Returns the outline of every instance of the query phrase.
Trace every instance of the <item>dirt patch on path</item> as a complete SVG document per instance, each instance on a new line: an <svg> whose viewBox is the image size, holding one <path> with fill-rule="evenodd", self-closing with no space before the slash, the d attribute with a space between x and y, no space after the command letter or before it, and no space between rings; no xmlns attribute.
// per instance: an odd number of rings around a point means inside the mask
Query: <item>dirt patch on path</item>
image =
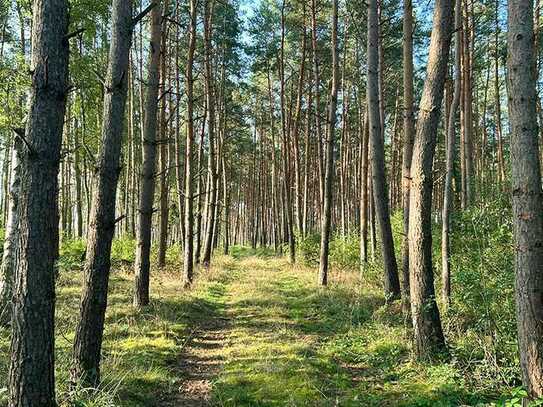
<svg viewBox="0 0 543 407"><path fill-rule="evenodd" d="M176 368L179 375L179 379L176 384L177 389L162 406L185 406L189 407L210 406L213 384L219 375L225 362L223 354L229 337L231 322L227 315L210 315L208 319L204 316L188 337L179 357Z"/></svg>

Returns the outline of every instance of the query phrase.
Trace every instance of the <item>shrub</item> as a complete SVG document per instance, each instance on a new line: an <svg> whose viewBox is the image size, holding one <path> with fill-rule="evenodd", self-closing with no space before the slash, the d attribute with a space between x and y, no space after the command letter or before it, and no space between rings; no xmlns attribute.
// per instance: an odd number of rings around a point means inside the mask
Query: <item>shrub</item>
<svg viewBox="0 0 543 407"><path fill-rule="evenodd" d="M71 239L63 240L60 245L58 265L59 270L69 270L80 269L83 265L86 249L86 242L82 239Z"/></svg>
<svg viewBox="0 0 543 407"><path fill-rule="evenodd" d="M111 259L112 265L120 266L133 263L135 260L136 244L136 240L133 238L124 236L114 240L112 244Z"/></svg>

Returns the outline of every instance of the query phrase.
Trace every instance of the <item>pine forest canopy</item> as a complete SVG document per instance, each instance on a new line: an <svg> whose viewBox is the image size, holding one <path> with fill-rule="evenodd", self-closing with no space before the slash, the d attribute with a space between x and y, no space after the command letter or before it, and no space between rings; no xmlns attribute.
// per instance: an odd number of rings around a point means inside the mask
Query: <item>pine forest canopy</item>
<svg viewBox="0 0 543 407"><path fill-rule="evenodd" d="M0 0L0 227L3 243L0 275L0 406L257 405L533 405L543 404L543 203L540 141L543 136L541 82L543 46L541 0L258 0Z"/></svg>

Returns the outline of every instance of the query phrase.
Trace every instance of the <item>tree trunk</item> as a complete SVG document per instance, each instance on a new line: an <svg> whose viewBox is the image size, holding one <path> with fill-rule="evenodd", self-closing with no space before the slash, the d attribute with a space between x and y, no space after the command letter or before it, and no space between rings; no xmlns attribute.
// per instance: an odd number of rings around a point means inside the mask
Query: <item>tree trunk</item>
<svg viewBox="0 0 543 407"><path fill-rule="evenodd" d="M194 56L196 44L196 0L190 0L189 33L188 52L186 70L187 121L187 128L185 150L185 217L184 221L185 227L185 238L183 272L183 284L187 287L193 282L193 228L194 224L193 203L193 180L192 163L194 136L194 87L193 70Z"/></svg>
<svg viewBox="0 0 543 407"><path fill-rule="evenodd" d="M413 68L413 7L412 0L404 0L403 29L403 57L404 67L403 74L404 96L404 141L402 163L402 195L403 217L402 256L402 307L406 322L410 320L410 299L409 276L409 244L408 240L409 226L409 204L410 182L411 177L410 173L413 149L415 130Z"/></svg>
<svg viewBox="0 0 543 407"><path fill-rule="evenodd" d="M437 0L435 6L426 78L420 103L417 131L415 138L411 175L409 238L409 248L411 307L415 343L414 347L417 357L421 359L429 358L446 349L442 330L440 317L435 298L434 281L432 263L432 239L431 222L433 177L432 171L440 112L443 97L453 25L453 4L448 0Z"/></svg>
<svg viewBox="0 0 543 407"><path fill-rule="evenodd" d="M111 246L115 227L115 206L118 180L120 169L120 160L125 109L128 87L129 52L131 47L133 27L132 13L133 9L132 1L115 0L113 4L111 44L109 56L109 63L105 87L101 149L95 176L84 270L84 280L80 308L80 320L77 326L74 344L73 366L71 374L73 382L82 381L85 385L96 386L100 380L100 367L101 349L107 300L110 265Z"/></svg>
<svg viewBox="0 0 543 407"><path fill-rule="evenodd" d="M511 151L513 206L513 217L515 248L517 322L521 366L523 382L531 398L539 398L543 396L543 278L540 267L543 263L543 202L541 193L542 189L540 172L536 99L534 65L533 0L510 0L508 4L508 55L507 60L509 105L509 114L511 126Z"/></svg>
<svg viewBox="0 0 543 407"><path fill-rule="evenodd" d="M145 99L145 108L143 138L143 161L141 175L141 184L139 208L139 219L136 237L137 241L135 267L135 287L133 303L135 307L139 308L149 304L149 287L151 236L151 229L155 183L156 159L156 143L159 82L159 77L162 24L162 6L160 2L151 12L151 32L147 87L147 91Z"/></svg>
<svg viewBox="0 0 543 407"><path fill-rule="evenodd" d="M390 221L388 197L385 170L384 143L382 136L382 128L379 95L379 90L378 31L379 22L377 8L377 0L369 0L368 7L368 48L367 87L370 149L372 160L373 199L380 230L383 254L385 276L384 281L384 287L387 300L400 298L400 287L391 226Z"/></svg>
<svg viewBox="0 0 543 407"><path fill-rule="evenodd" d="M332 7L332 35L331 39L332 55L332 82L328 112L327 134L325 168L324 199L321 233L320 256L319 283L323 286L327 285L328 277L328 262L332 207L333 203L332 198L332 190L334 170L334 147L336 116L339 78L338 42L337 38L338 34L338 0L333 0Z"/></svg>
<svg viewBox="0 0 543 407"><path fill-rule="evenodd" d="M29 109L24 139L25 145L20 154L21 166L19 208L19 236L17 246L17 266L15 274L13 316L8 383L8 405L17 407L44 406L55 406L54 359L55 263L58 257L59 222L58 203L58 177L63 126L68 88L68 70L69 46L67 38L68 22L68 3L64 0L35 0L33 5L32 50L31 64L32 82L28 105Z"/></svg>
<svg viewBox="0 0 543 407"><path fill-rule="evenodd" d="M217 172L215 148L215 97L213 71L212 61L213 55L212 43L213 27L213 12L214 4L213 0L206 0L205 5L204 25L205 47L205 83L207 103L208 142L209 146L208 161L209 186L206 213L206 230L202 263L207 269L210 265L213 248L213 230L215 219L215 203L217 196L218 172Z"/></svg>
<svg viewBox="0 0 543 407"><path fill-rule="evenodd" d="M456 117L460 101L461 83L461 40L462 36L460 28L462 26L461 9L461 0L455 0L455 81L453 97L448 119L447 132L446 169L443 204L442 221L442 241L441 245L442 253L442 296L443 304L448 307L450 300L451 289L450 280L451 275L450 268L450 220L453 207L453 193L452 186L454 169L456 136Z"/></svg>
<svg viewBox="0 0 543 407"><path fill-rule="evenodd" d="M16 135L13 145L11 164L11 175L9 195L9 203L7 221L5 228L5 237L3 247L2 263L0 267L0 325L8 324L11 319L13 288L16 267L17 253L16 254L19 235L18 221L19 222L18 204L20 185L20 177L21 169L19 157L19 153L22 147L22 140Z"/></svg>

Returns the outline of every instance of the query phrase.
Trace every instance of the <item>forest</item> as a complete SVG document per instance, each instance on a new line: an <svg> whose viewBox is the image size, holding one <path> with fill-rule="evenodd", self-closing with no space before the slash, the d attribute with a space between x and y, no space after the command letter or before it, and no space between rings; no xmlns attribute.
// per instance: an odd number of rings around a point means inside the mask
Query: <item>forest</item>
<svg viewBox="0 0 543 407"><path fill-rule="evenodd" d="M0 0L0 407L248 406L472 406L543 407L543 127L542 86L543 38L541 0Z"/></svg>

